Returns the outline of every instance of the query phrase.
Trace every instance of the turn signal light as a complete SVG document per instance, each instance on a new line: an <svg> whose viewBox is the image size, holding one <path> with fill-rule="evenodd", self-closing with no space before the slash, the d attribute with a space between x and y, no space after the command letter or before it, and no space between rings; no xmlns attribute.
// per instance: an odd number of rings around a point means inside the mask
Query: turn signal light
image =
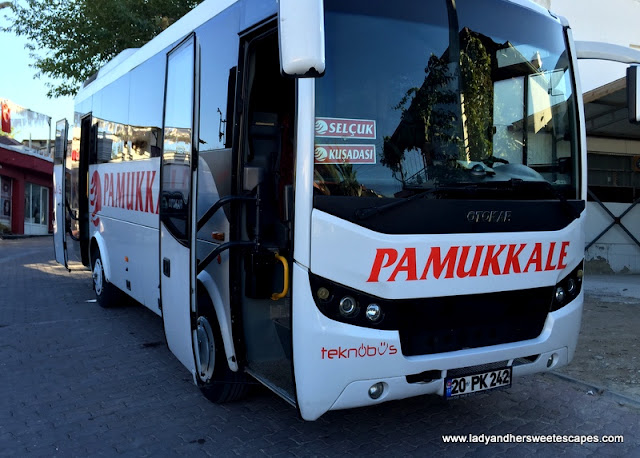
<svg viewBox="0 0 640 458"><path fill-rule="evenodd" d="M327 288L323 287L320 287L317 292L317 296L320 300L324 301L328 300L330 296L330 292Z"/></svg>

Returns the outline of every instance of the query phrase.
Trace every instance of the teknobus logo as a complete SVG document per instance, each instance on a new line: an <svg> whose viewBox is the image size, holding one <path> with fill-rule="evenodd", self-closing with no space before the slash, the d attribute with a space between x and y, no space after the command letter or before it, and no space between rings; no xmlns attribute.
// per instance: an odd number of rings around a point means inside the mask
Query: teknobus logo
<svg viewBox="0 0 640 458"><path fill-rule="evenodd" d="M90 204L92 208L91 216L91 220L93 224L97 227L100 223L100 219L96 214L101 211L102 194L101 187L101 183L99 174L97 170L95 170L92 175L90 187Z"/></svg>
<svg viewBox="0 0 640 458"><path fill-rule="evenodd" d="M377 346L366 345L363 343L358 347L346 347L330 348L328 349L323 346L321 350L321 359L344 359L367 358L379 357L387 355L391 356L397 354L398 350L392 343L391 345L386 342L382 342Z"/></svg>

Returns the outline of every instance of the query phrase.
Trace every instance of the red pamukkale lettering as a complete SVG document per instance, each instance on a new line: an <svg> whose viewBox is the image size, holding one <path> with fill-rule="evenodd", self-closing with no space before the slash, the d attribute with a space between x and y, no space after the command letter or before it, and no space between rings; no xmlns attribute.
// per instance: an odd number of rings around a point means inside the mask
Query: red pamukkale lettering
<svg viewBox="0 0 640 458"><path fill-rule="evenodd" d="M556 243L552 242L550 245L548 252L546 265L545 266L545 271L551 271L556 269L556 266L553 265L552 262L554 251L554 250Z"/></svg>
<svg viewBox="0 0 640 458"><path fill-rule="evenodd" d="M396 262L398 256L398 252L394 249L381 249L376 249L376 256L372 268L370 276L367 282L379 282L379 275L382 268L386 268L390 266Z"/></svg>
<svg viewBox="0 0 640 458"><path fill-rule="evenodd" d="M569 247L570 243L571 242L566 241L561 243L561 247L560 254L557 267L558 270L563 269L567 267L567 264L565 263L565 259L567 255L567 248Z"/></svg>
<svg viewBox="0 0 640 458"><path fill-rule="evenodd" d="M487 276L490 268L494 275L500 275L501 271L498 258L501 253L506 247L506 245L500 245L498 251L494 253L496 246L494 245L489 245L487 248L487 252L484 263L482 271L480 275L483 276Z"/></svg>
<svg viewBox="0 0 640 458"><path fill-rule="evenodd" d="M422 274L419 280L426 280L431 266L433 266L433 276L437 279L439 279L446 266L446 273L445 278L453 278L457 254L459 247L455 246L450 248L444 258L442 260L440 247L432 247L429 256Z"/></svg>
<svg viewBox="0 0 640 458"><path fill-rule="evenodd" d="M535 243L523 270L521 256L527 247L527 243L503 245L451 246L444 255L440 247L431 247L421 276L417 277L417 270L420 254L417 248L405 248L402 256L398 259L398 250L391 248L376 249L376 255L367 282L379 282L383 270L391 271L389 277L381 281L395 282L399 279L406 281L427 280L430 274L435 279L463 278L481 276L491 276L560 270L567 267L566 259L570 242L564 241L557 250L559 242L548 242L548 246L543 253L543 243ZM472 249L474 249L473 259L470 258ZM559 252L555 263L556 252ZM482 269L479 270L482 261Z"/></svg>
<svg viewBox="0 0 640 458"><path fill-rule="evenodd" d="M103 206L107 206L107 197L109 189L109 175L105 173L103 176L103 180L102 181L104 185L103 188L104 188L103 199L103 203L102 201Z"/></svg>
<svg viewBox="0 0 640 458"><path fill-rule="evenodd" d="M116 183L117 183L116 187L117 189L115 206L121 208L125 208L125 182L124 173L117 173L117 179Z"/></svg>
<svg viewBox="0 0 640 458"><path fill-rule="evenodd" d="M466 265L469 252L472 247L466 246L462 247L462 251L459 262L457 267L456 274L459 278L465 278L468 276L473 277L477 277L477 272L482 254L485 247L483 245L475 246L475 253L470 270L465 270Z"/></svg>
<svg viewBox="0 0 640 458"><path fill-rule="evenodd" d="M94 199L100 199L99 203L101 206L131 210L155 214L159 213L160 196L158 195L154 201L153 187L157 171L132 171L130 172L104 173L102 179L104 193L95 196ZM101 180L97 174L98 178L92 177L92 186L95 187L97 182Z"/></svg>
<svg viewBox="0 0 640 458"><path fill-rule="evenodd" d="M528 272L530 266L535 266L535 271L538 272L542 271L542 243L536 243L533 250L528 262L524 270L525 273Z"/></svg>
<svg viewBox="0 0 640 458"><path fill-rule="evenodd" d="M504 267L503 274L509 274L512 268L514 273L521 273L521 269L519 260L519 256L526 246L526 244L521 244L517 251L516 250L517 245L511 244L508 249L506 262Z"/></svg>
<svg viewBox="0 0 640 458"><path fill-rule="evenodd" d="M105 174L105 177L108 184L108 196L106 197L107 201L108 202L104 205L107 206L113 207L114 205L114 185L113 174L111 173L109 174Z"/></svg>
<svg viewBox="0 0 640 458"><path fill-rule="evenodd" d="M142 186L144 179L144 172L139 172L139 170L136 174L136 183L135 206L135 211L143 211L143 205L142 190Z"/></svg>
<svg viewBox="0 0 640 458"><path fill-rule="evenodd" d="M416 267L416 248L407 248L388 281L395 281L396 277L399 272L407 272L407 281L417 280Z"/></svg>
<svg viewBox="0 0 640 458"><path fill-rule="evenodd" d="M154 212L153 195L152 188L153 182L155 178L156 172L154 171L146 171L146 190L145 207L144 211L152 213Z"/></svg>
<svg viewBox="0 0 640 458"><path fill-rule="evenodd" d="M133 206L135 197L134 192L135 185L134 181L135 177L133 176L135 172L127 172L127 183L126 187L127 191L126 196L126 208L129 210L133 210Z"/></svg>
<svg viewBox="0 0 640 458"><path fill-rule="evenodd" d="M115 206L114 205L114 193L115 189L114 184L114 180L113 173L110 173L110 178L109 197L109 202L111 207Z"/></svg>

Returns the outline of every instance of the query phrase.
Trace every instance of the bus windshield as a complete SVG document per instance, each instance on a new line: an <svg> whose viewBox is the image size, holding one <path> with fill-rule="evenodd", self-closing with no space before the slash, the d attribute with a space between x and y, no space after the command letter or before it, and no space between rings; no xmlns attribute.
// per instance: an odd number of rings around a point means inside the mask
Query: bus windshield
<svg viewBox="0 0 640 458"><path fill-rule="evenodd" d="M524 199L548 199L550 190L562 199L576 199L579 195L579 164L576 97L564 30L556 19L510 2L489 0L361 2L353 0L325 0L326 54L326 74L316 80L315 162L314 194L329 196L405 198L427 190L476 188L483 189L483 197L507 199L510 188L505 183L527 183ZM443 197L460 195L450 192Z"/></svg>

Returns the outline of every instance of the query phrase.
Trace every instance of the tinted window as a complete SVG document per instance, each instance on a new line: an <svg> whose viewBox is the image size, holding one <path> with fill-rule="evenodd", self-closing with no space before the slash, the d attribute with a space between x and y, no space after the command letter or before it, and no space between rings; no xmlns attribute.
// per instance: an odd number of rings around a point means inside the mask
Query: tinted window
<svg viewBox="0 0 640 458"><path fill-rule="evenodd" d="M422 190L442 186L483 186L516 179L542 184L524 197L528 199L549 198L549 184L569 198L577 197L579 171L575 100L571 71L563 30L560 24L548 15L535 13L509 2L474 0L420 2L408 1L364 3L351 0L326 0L326 75L316 81L316 150L315 185L317 194L358 197L406 197ZM484 197L504 199L507 191L490 193L488 185Z"/></svg>
<svg viewBox="0 0 640 458"><path fill-rule="evenodd" d="M190 179L192 150L193 96L194 84L194 40L190 39L168 55L164 130L162 164L161 197L161 218L175 237L184 243L188 242L189 236Z"/></svg>
<svg viewBox="0 0 640 458"><path fill-rule="evenodd" d="M131 74L131 81L129 111L130 141L132 153L131 159L143 159L160 156L162 144L161 138L162 115L164 94L165 57L163 54L158 54L133 70Z"/></svg>
<svg viewBox="0 0 640 458"><path fill-rule="evenodd" d="M201 51L200 126L200 139L198 177L199 188L198 203L198 217L202 216L206 210L221 197L231 194L232 154L231 150L234 124L234 103L239 45L238 28L238 7L232 7L214 18L197 30ZM219 226L213 227L208 226L201 231L209 238L212 230L220 230ZM218 213L229 212L229 205Z"/></svg>

